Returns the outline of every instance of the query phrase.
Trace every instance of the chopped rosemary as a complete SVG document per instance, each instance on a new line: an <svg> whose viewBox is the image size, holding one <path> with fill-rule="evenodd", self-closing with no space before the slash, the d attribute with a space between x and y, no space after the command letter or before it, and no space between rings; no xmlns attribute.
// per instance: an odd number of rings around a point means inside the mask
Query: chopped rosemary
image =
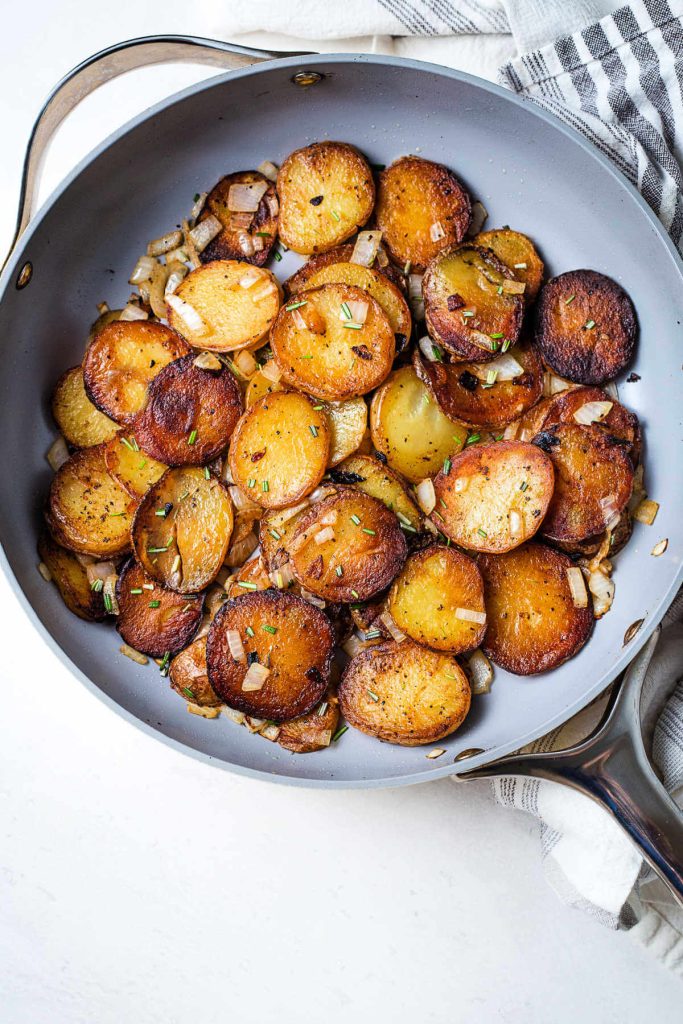
<svg viewBox="0 0 683 1024"><path fill-rule="evenodd" d="M167 651L164 655L161 661L159 668L161 675L168 675L168 670L170 658L170 652Z"/></svg>
<svg viewBox="0 0 683 1024"><path fill-rule="evenodd" d="M347 302L343 302L340 308L344 319L348 320L352 320L352 314L349 307Z"/></svg>
<svg viewBox="0 0 683 1024"><path fill-rule="evenodd" d="M158 509L155 510L155 516L164 518L168 515L167 514L165 506L164 508Z"/></svg>
<svg viewBox="0 0 683 1024"><path fill-rule="evenodd" d="M357 599L359 599L359 595L357 591L353 589L351 591L352 596Z"/></svg>
<svg viewBox="0 0 683 1024"><path fill-rule="evenodd" d="M489 334L489 337L494 340L499 339L504 337L503 332L497 332Z"/></svg>
<svg viewBox="0 0 683 1024"><path fill-rule="evenodd" d="M497 376L497 370L488 370L487 373L486 383L491 386L495 383Z"/></svg>
<svg viewBox="0 0 683 1024"><path fill-rule="evenodd" d="M275 250L273 254L276 261L278 262L282 260L282 254L277 250Z"/></svg>
<svg viewBox="0 0 683 1024"><path fill-rule="evenodd" d="M361 324L349 321L347 321L342 325L346 329L361 330L364 326Z"/></svg>
<svg viewBox="0 0 683 1024"><path fill-rule="evenodd" d="M481 438L481 433L474 433L469 436L465 442L466 446L473 443L478 442Z"/></svg>
<svg viewBox="0 0 683 1024"><path fill-rule="evenodd" d="M169 545L165 545L167 546L150 547L149 546L147 550L149 554L153 554L167 552Z"/></svg>
<svg viewBox="0 0 683 1024"><path fill-rule="evenodd" d="M113 606L111 597L108 593L104 593L103 598L105 609L108 613L112 613Z"/></svg>
<svg viewBox="0 0 683 1024"><path fill-rule="evenodd" d="M143 594L143 590L140 586L140 588L132 588L130 589L130 593L134 595L141 595ZM102 582L100 581L95 581L98 582Z"/></svg>
<svg viewBox="0 0 683 1024"><path fill-rule="evenodd" d="M102 579L94 579L91 584L91 589L95 592L100 592L103 590L104 582Z"/></svg>
<svg viewBox="0 0 683 1024"><path fill-rule="evenodd" d="M336 732L332 738L332 742L336 742L347 730L348 732L348 727L349 726L345 725Z"/></svg>
<svg viewBox="0 0 683 1024"><path fill-rule="evenodd" d="M258 237L272 237L271 233L266 231L257 231L259 232L254 232L255 236Z"/></svg>
<svg viewBox="0 0 683 1024"><path fill-rule="evenodd" d="M210 479L210 472L208 466L204 466L204 474L206 480Z"/></svg>
<svg viewBox="0 0 683 1024"><path fill-rule="evenodd" d="M336 567L335 572L338 577L341 577L343 574L343 568L341 565Z"/></svg>
<svg viewBox="0 0 683 1024"><path fill-rule="evenodd" d="M257 590L257 584L252 582L246 581L238 581L238 586L239 586L245 589L252 590Z"/></svg>
<svg viewBox="0 0 683 1024"><path fill-rule="evenodd" d="M368 630L365 634L365 640L374 639L381 637L381 630L377 628Z"/></svg>
<svg viewBox="0 0 683 1024"><path fill-rule="evenodd" d="M316 438L318 437L318 430L317 426L313 425L309 425L309 429L313 437Z"/></svg>
<svg viewBox="0 0 683 1024"><path fill-rule="evenodd" d="M335 210L331 210L330 212L333 218L338 222L341 220L339 213Z"/></svg>
<svg viewBox="0 0 683 1024"><path fill-rule="evenodd" d="M139 451L139 447L137 444L137 442L133 443L126 438L122 436L120 439L121 443L131 451L136 452L134 451ZM133 438L133 442L136 440Z"/></svg>
<svg viewBox="0 0 683 1024"><path fill-rule="evenodd" d="M376 533L377 532L373 529L367 528L362 528L362 532L363 532L369 535L373 535L373 537Z"/></svg>
<svg viewBox="0 0 683 1024"><path fill-rule="evenodd" d="M264 493L269 491L269 482L267 479L262 482L262 492L265 492Z"/></svg>
<svg viewBox="0 0 683 1024"><path fill-rule="evenodd" d="M570 297L565 300L565 305L568 305L572 303L576 297L573 293Z"/></svg>
<svg viewBox="0 0 683 1024"><path fill-rule="evenodd" d="M324 701L319 707L317 712L318 716L323 717L325 714L329 705L327 701Z"/></svg>
<svg viewBox="0 0 683 1024"><path fill-rule="evenodd" d="M187 687L182 687L182 691L185 696L192 700L196 700L195 695L191 689Z"/></svg>
<svg viewBox="0 0 683 1024"><path fill-rule="evenodd" d="M354 514L350 516L350 520L356 525L360 525L361 521L359 517L355 514Z"/></svg>
<svg viewBox="0 0 683 1024"><path fill-rule="evenodd" d="M256 482L255 478L249 478L248 481L248 487L250 488L254 488L256 483Z"/></svg>
<svg viewBox="0 0 683 1024"><path fill-rule="evenodd" d="M308 354L300 356L301 359L312 359L313 357L313 355L311 354Z"/></svg>
<svg viewBox="0 0 683 1024"><path fill-rule="evenodd" d="M197 430L193 429L190 434L187 441L188 445L192 446L195 444L197 437Z"/></svg>
<svg viewBox="0 0 683 1024"><path fill-rule="evenodd" d="M324 405L322 404L317 404L319 405L316 405L312 408L316 411L319 411L324 409Z"/></svg>
<svg viewBox="0 0 683 1024"><path fill-rule="evenodd" d="M148 607L154 609L160 607L162 601L158 600L153 600L148 603Z"/></svg>
<svg viewBox="0 0 683 1024"><path fill-rule="evenodd" d="M481 536L485 538L488 536L487 532L485 531L480 527L477 529L477 533Z"/></svg>
<svg viewBox="0 0 683 1024"><path fill-rule="evenodd" d="M120 512L116 513L111 513L110 512L109 517L114 518L121 517L125 515L125 511Z"/></svg>
<svg viewBox="0 0 683 1024"><path fill-rule="evenodd" d="M589 330L594 328L596 325L595 321L592 319L590 319L586 321L585 328Z"/></svg>
<svg viewBox="0 0 683 1024"><path fill-rule="evenodd" d="M251 626L247 626L245 630L246 634L250 637L254 637L255 635L253 628Z"/></svg>
<svg viewBox="0 0 683 1024"><path fill-rule="evenodd" d="M367 691L368 695L374 702L378 702L379 700L379 696L374 692L368 689Z"/></svg>
<svg viewBox="0 0 683 1024"><path fill-rule="evenodd" d="M523 492L528 488L528 485L527 481L523 481L521 484L519 489Z"/></svg>
<svg viewBox="0 0 683 1024"><path fill-rule="evenodd" d="M400 525L401 529L406 530L404 531L410 532L417 533L417 529L409 523L405 523L401 522Z"/></svg>
<svg viewBox="0 0 683 1024"><path fill-rule="evenodd" d="M410 272L412 265L412 261L408 260L405 265L403 271L403 272L406 277Z"/></svg>
<svg viewBox="0 0 683 1024"><path fill-rule="evenodd" d="M445 458L443 465L443 471L444 475L449 475L452 464L450 458Z"/></svg>
<svg viewBox="0 0 683 1024"><path fill-rule="evenodd" d="M500 295L504 294L503 293L503 290L502 285L497 287L497 294Z"/></svg>
<svg viewBox="0 0 683 1024"><path fill-rule="evenodd" d="M285 307L286 311L293 311L302 307L307 304L308 300L301 300L288 305Z"/></svg>
<svg viewBox="0 0 683 1024"><path fill-rule="evenodd" d="M262 625L262 630L274 636L277 632L277 627L267 624Z"/></svg>
<svg viewBox="0 0 683 1024"><path fill-rule="evenodd" d="M274 529L270 529L269 534L276 540L280 540L281 536L278 531Z"/></svg>
<svg viewBox="0 0 683 1024"><path fill-rule="evenodd" d="M510 338L505 338L501 346L501 352L503 353L507 352L510 347L511 343Z"/></svg>

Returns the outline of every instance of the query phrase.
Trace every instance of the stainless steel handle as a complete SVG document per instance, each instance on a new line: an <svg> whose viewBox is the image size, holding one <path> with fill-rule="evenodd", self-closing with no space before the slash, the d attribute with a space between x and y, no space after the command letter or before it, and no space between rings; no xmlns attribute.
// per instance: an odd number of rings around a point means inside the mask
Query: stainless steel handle
<svg viewBox="0 0 683 1024"><path fill-rule="evenodd" d="M33 216L35 201L45 157L51 141L59 125L86 97L104 84L129 71L156 64L175 63L197 63L232 70L290 54L259 50L201 37L173 35L161 35L136 38L118 43L91 56L69 72L54 88L45 102L33 126L27 147L23 168L16 229L10 250L10 254Z"/></svg>
<svg viewBox="0 0 683 1024"><path fill-rule="evenodd" d="M562 751L514 755L496 760L487 765L458 775L462 779L515 775L546 779L564 784L587 795L607 809L676 898L683 904L683 816L659 781L647 757L641 730L640 705L643 682L658 639L656 632L629 667L620 685L615 686L609 705L597 729L581 743Z"/></svg>

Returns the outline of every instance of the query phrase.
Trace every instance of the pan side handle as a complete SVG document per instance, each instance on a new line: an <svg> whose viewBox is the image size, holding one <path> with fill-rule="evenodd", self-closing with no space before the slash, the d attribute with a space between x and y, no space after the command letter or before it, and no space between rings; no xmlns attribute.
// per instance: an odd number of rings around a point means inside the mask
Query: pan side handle
<svg viewBox="0 0 683 1024"><path fill-rule="evenodd" d="M144 37L123 41L94 54L70 71L54 88L45 102L33 126L28 143L23 168L16 228L9 255L32 218L43 165L51 141L60 124L82 100L103 85L129 71L157 64L178 63L196 63L229 70L234 70L279 57L292 55L254 49L225 42L198 37L174 35Z"/></svg>
<svg viewBox="0 0 683 1024"><path fill-rule="evenodd" d="M539 778L561 783L585 794L604 807L626 833L644 858L667 886L675 898L683 905L683 816L658 779L648 759L642 737L640 721L640 699L643 681L658 638L657 632L648 642L629 668L620 686L616 687L602 721L593 734L576 746L561 751L511 755L457 776L461 780L509 775Z"/></svg>

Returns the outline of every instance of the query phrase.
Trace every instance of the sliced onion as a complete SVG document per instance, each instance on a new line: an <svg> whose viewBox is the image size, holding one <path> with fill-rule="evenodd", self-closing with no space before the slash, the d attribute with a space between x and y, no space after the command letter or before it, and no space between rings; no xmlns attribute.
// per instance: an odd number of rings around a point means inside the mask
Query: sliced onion
<svg viewBox="0 0 683 1024"><path fill-rule="evenodd" d="M487 351L495 351L495 347L497 346L497 342L486 334L475 329L470 329L468 337L477 346Z"/></svg>
<svg viewBox="0 0 683 1024"><path fill-rule="evenodd" d="M475 375L480 379L487 380L490 372L495 372L495 380L500 381L510 381L524 374L524 369L511 353L504 353L497 357L493 360L485 364L474 364L473 368Z"/></svg>
<svg viewBox="0 0 683 1024"><path fill-rule="evenodd" d="M238 232L238 244L243 255L247 257L253 256L256 250L251 236L247 231L243 230Z"/></svg>
<svg viewBox="0 0 683 1024"><path fill-rule="evenodd" d="M270 675L271 670L258 662L253 662L249 667L243 679L241 689L244 691L257 691L261 689Z"/></svg>
<svg viewBox="0 0 683 1024"><path fill-rule="evenodd" d="M52 444L46 453L46 458L53 471L57 472L61 466L69 460L70 456L66 443L63 437L59 435Z"/></svg>
<svg viewBox="0 0 683 1024"><path fill-rule="evenodd" d="M124 643L119 648L120 653L136 663L142 665L147 665L149 661L148 657L135 649Z"/></svg>
<svg viewBox="0 0 683 1024"><path fill-rule="evenodd" d="M74 552L74 554L77 560L82 566L86 568L90 565L94 564L97 560L96 558L90 555Z"/></svg>
<svg viewBox="0 0 683 1024"><path fill-rule="evenodd" d="M110 561L92 562L86 566L86 573L88 582L91 586L97 580L102 580L103 584L110 576L116 576L116 568L113 562Z"/></svg>
<svg viewBox="0 0 683 1024"><path fill-rule="evenodd" d="M270 186L266 182L258 181L250 183L237 183L230 186L229 190L227 207L230 211L243 212L256 212L263 196Z"/></svg>
<svg viewBox="0 0 683 1024"><path fill-rule="evenodd" d="M412 273L408 275L408 293L409 299L422 299L422 284L424 275Z"/></svg>
<svg viewBox="0 0 683 1024"><path fill-rule="evenodd" d="M633 513L633 517L638 521L646 525L653 525L659 509L659 503L645 497L637 506Z"/></svg>
<svg viewBox="0 0 683 1024"><path fill-rule="evenodd" d="M201 336L208 333L208 328L195 308L178 296L174 294L169 294L166 298L167 303L184 322L189 329L195 334Z"/></svg>
<svg viewBox="0 0 683 1024"><path fill-rule="evenodd" d="M198 195L194 202L190 212L190 219L195 220L199 216L203 209L206 202L207 196L207 192L203 192L198 194Z"/></svg>
<svg viewBox="0 0 683 1024"><path fill-rule="evenodd" d="M229 219L229 228L234 231L243 230L247 230L251 227L254 217L253 213L231 213Z"/></svg>
<svg viewBox="0 0 683 1024"><path fill-rule="evenodd" d="M354 658L358 654L365 650L372 645L372 642L365 642L357 633L353 633L342 645L342 649L350 658Z"/></svg>
<svg viewBox="0 0 683 1024"><path fill-rule="evenodd" d="M455 608L454 617L462 621L472 622L480 625L486 623L486 613L477 611L472 609L462 608Z"/></svg>
<svg viewBox="0 0 683 1024"><path fill-rule="evenodd" d="M517 539L522 535L523 529L523 522L521 514L516 509L511 509L509 515L509 532L512 539Z"/></svg>
<svg viewBox="0 0 683 1024"><path fill-rule="evenodd" d="M247 289L251 288L256 282L263 279L263 273L257 268L249 268L240 279L239 282L240 287Z"/></svg>
<svg viewBox="0 0 683 1024"><path fill-rule="evenodd" d="M377 230L375 231L366 231L360 232L356 240L350 262L367 267L371 267L377 255L382 237L382 232Z"/></svg>
<svg viewBox="0 0 683 1024"><path fill-rule="evenodd" d="M278 167L273 163L271 161L265 160L256 168L257 172L261 174L269 180L273 182L277 182L278 171Z"/></svg>
<svg viewBox="0 0 683 1024"><path fill-rule="evenodd" d="M169 272L164 289L164 293L165 297L176 292L177 288L188 273L188 268L177 259L171 262L167 262L167 267Z"/></svg>
<svg viewBox="0 0 683 1024"><path fill-rule="evenodd" d="M237 567L243 565L247 558L255 551L258 546L258 539L255 533L251 531L244 537L233 544L230 549L226 561L228 566L233 567Z"/></svg>
<svg viewBox="0 0 683 1024"><path fill-rule="evenodd" d="M264 247L263 239L260 235L256 235L252 237L252 242L254 249L255 253L262 251Z"/></svg>
<svg viewBox="0 0 683 1024"><path fill-rule="evenodd" d="M436 759L442 756L446 752L446 748L434 748L425 755L426 758L431 760Z"/></svg>
<svg viewBox="0 0 683 1024"><path fill-rule="evenodd" d="M600 618L610 609L614 599L615 589L615 584L610 578L601 572L597 571L590 574L588 580L588 585L593 597L593 610L596 618Z"/></svg>
<svg viewBox="0 0 683 1024"><path fill-rule="evenodd" d="M255 289L251 294L251 298L254 303L257 303L277 292L277 286L273 280L265 280L263 285Z"/></svg>
<svg viewBox="0 0 683 1024"><path fill-rule="evenodd" d="M129 302L120 312L118 318L121 321L127 321L146 320L149 318L149 314L136 303Z"/></svg>
<svg viewBox="0 0 683 1024"><path fill-rule="evenodd" d="M96 304L96 306L99 316L103 316L106 313L110 311L110 307L106 301L101 302Z"/></svg>
<svg viewBox="0 0 683 1024"><path fill-rule="evenodd" d="M418 343L420 350L427 360L431 362L441 361L438 354L438 348L428 334L419 339Z"/></svg>
<svg viewBox="0 0 683 1024"><path fill-rule="evenodd" d="M181 245L183 241L183 233L179 230L174 230L148 243L147 250L147 255L156 257L167 253Z"/></svg>
<svg viewBox="0 0 683 1024"><path fill-rule="evenodd" d="M278 511L278 517L281 524L283 525L304 510L309 507L309 502L307 499L302 502L289 508Z"/></svg>
<svg viewBox="0 0 683 1024"><path fill-rule="evenodd" d="M211 215L198 223L190 230L189 235L198 252L202 252L208 245L223 229L222 223L215 216Z"/></svg>
<svg viewBox="0 0 683 1024"><path fill-rule="evenodd" d="M653 548L650 554L655 557L659 557L666 552L668 545L668 538L665 538L657 543Z"/></svg>
<svg viewBox="0 0 683 1024"><path fill-rule="evenodd" d="M599 422L607 416L613 407L613 402L607 402L597 401L585 403L576 410L573 415L574 420L579 424L584 425L589 425L595 422Z"/></svg>
<svg viewBox="0 0 683 1024"><path fill-rule="evenodd" d="M303 331L308 331L308 326L301 313L299 309L292 310L292 317L296 326L298 330Z"/></svg>
<svg viewBox="0 0 683 1024"><path fill-rule="evenodd" d="M477 200L472 203L472 208L470 224L467 233L470 238L480 233L484 224L488 217L488 213L485 207L480 201Z"/></svg>
<svg viewBox="0 0 683 1024"><path fill-rule="evenodd" d="M335 541L335 533L332 527L330 526L322 529L315 534L314 540L317 545L321 545L329 541Z"/></svg>
<svg viewBox="0 0 683 1024"><path fill-rule="evenodd" d="M492 682L494 677L493 670L491 663L481 650L477 648L468 659L467 663L470 674L472 687L472 692L476 695L482 694L490 692Z"/></svg>
<svg viewBox="0 0 683 1024"><path fill-rule="evenodd" d="M335 493L335 489L334 486L326 485L320 485L314 489L308 497L309 504L315 504L323 498L330 494Z"/></svg>
<svg viewBox="0 0 683 1024"><path fill-rule="evenodd" d="M166 263L169 265L175 262L182 263L186 263L190 262L190 255L184 246L180 246L166 254Z"/></svg>
<svg viewBox="0 0 683 1024"><path fill-rule="evenodd" d="M604 386L604 390L607 395L615 401L619 400L618 390L615 382L611 381Z"/></svg>
<svg viewBox="0 0 683 1024"><path fill-rule="evenodd" d="M431 514L435 507L436 503L436 498L434 486L432 480L428 478L421 481L416 488L416 495L418 503L422 511L427 515Z"/></svg>
<svg viewBox="0 0 683 1024"><path fill-rule="evenodd" d="M151 280L157 262L154 257L147 255L143 255L138 260L128 280L128 284L135 285Z"/></svg>
<svg viewBox="0 0 683 1024"><path fill-rule="evenodd" d="M243 350L235 354L234 362L241 374L245 377L251 377L258 369L258 365L251 352Z"/></svg>
<svg viewBox="0 0 683 1024"><path fill-rule="evenodd" d="M526 283L511 279L507 279L503 281L501 286L503 293L516 295L525 293L526 288Z"/></svg>
<svg viewBox="0 0 683 1024"><path fill-rule="evenodd" d="M432 223L430 227L430 237L433 242L436 242L440 240L445 237L445 232L443 226L440 221Z"/></svg>
<svg viewBox="0 0 683 1024"><path fill-rule="evenodd" d="M399 629L389 611L385 610L379 617L378 620L390 635L395 642L400 643L406 640L406 635Z"/></svg>
<svg viewBox="0 0 683 1024"><path fill-rule="evenodd" d="M247 716L242 712L235 709L231 708L226 705L224 708L225 713L228 718L239 725L244 725Z"/></svg>
<svg viewBox="0 0 683 1024"><path fill-rule="evenodd" d="M282 374L275 360L270 358L268 361L261 366L261 374L268 380L273 383L277 383L280 381Z"/></svg>
<svg viewBox="0 0 683 1024"><path fill-rule="evenodd" d="M239 631L235 629L230 629L226 631L226 637L231 656L235 662L246 663L246 656L242 640Z"/></svg>
<svg viewBox="0 0 683 1024"><path fill-rule="evenodd" d="M516 420L506 426L503 435L503 440L513 440L517 438L520 426L520 420Z"/></svg>
<svg viewBox="0 0 683 1024"><path fill-rule="evenodd" d="M351 315L350 322L345 315L343 310L340 310L339 318L343 321L351 323L362 324L365 322L369 308L369 303L363 300L352 300L345 303Z"/></svg>
<svg viewBox="0 0 683 1024"><path fill-rule="evenodd" d="M279 569L269 574L270 579L279 590L287 589L293 580L294 579L291 567L289 562L285 562Z"/></svg>
<svg viewBox="0 0 683 1024"><path fill-rule="evenodd" d="M562 391L575 388L575 384L562 378L551 372L545 371L543 381L543 393L544 397L549 397Z"/></svg>
<svg viewBox="0 0 683 1024"><path fill-rule="evenodd" d="M574 566L566 569L566 573L571 593L574 606L578 608L586 608L588 605L588 598L583 574L580 568Z"/></svg>
<svg viewBox="0 0 683 1024"><path fill-rule="evenodd" d="M260 735L272 742L277 741L281 730L280 727L273 723L267 723L259 732Z"/></svg>
<svg viewBox="0 0 683 1024"><path fill-rule="evenodd" d="M223 483L227 485L234 485L234 479L233 479L228 459L226 458L224 461L220 476Z"/></svg>
<svg viewBox="0 0 683 1024"><path fill-rule="evenodd" d="M258 507L240 487L234 484L228 488L231 499L235 508L239 511L247 509L256 509Z"/></svg>
<svg viewBox="0 0 683 1024"><path fill-rule="evenodd" d="M156 263L148 289L148 302L152 309L154 315L160 319L165 319L167 315L166 306L165 288L169 272L169 267Z"/></svg>
<svg viewBox="0 0 683 1024"><path fill-rule="evenodd" d="M278 199L276 195L270 195L266 197L266 201L271 217L276 217L279 212L279 203Z"/></svg>
<svg viewBox="0 0 683 1024"><path fill-rule="evenodd" d="M219 371L222 369L223 365L218 356L211 352L201 352L193 361L193 365L200 369L212 371Z"/></svg>
<svg viewBox="0 0 683 1024"><path fill-rule="evenodd" d="M325 601L320 598L306 589L302 587L300 591L300 596L309 603L315 607L322 609L326 607Z"/></svg>

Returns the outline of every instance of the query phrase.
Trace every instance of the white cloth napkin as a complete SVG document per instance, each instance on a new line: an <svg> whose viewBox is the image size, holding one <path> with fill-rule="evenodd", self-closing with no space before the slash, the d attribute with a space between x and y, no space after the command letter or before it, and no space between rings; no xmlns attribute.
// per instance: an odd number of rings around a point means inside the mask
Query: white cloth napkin
<svg viewBox="0 0 683 1024"><path fill-rule="evenodd" d="M452 66L493 79L550 110L582 132L609 157L642 192L681 249L683 225L683 0L634 0L625 7L606 0L345 0L342 4L308 0L258 0L226 10L223 0L206 0L213 31L227 38L251 32L250 40L280 49L349 49L396 53ZM683 976L683 912L645 864L611 818L599 807L580 794L550 782L507 777L492 784L497 802L538 816L546 877L564 901L586 911L612 929L623 929L646 945L661 962ZM679 683L657 723L652 755L668 791L683 804L683 684ZM683 673L683 598L679 595L666 620L647 680L673 685ZM606 696L554 732L529 746L534 750L559 749L579 741L599 722Z"/></svg>

